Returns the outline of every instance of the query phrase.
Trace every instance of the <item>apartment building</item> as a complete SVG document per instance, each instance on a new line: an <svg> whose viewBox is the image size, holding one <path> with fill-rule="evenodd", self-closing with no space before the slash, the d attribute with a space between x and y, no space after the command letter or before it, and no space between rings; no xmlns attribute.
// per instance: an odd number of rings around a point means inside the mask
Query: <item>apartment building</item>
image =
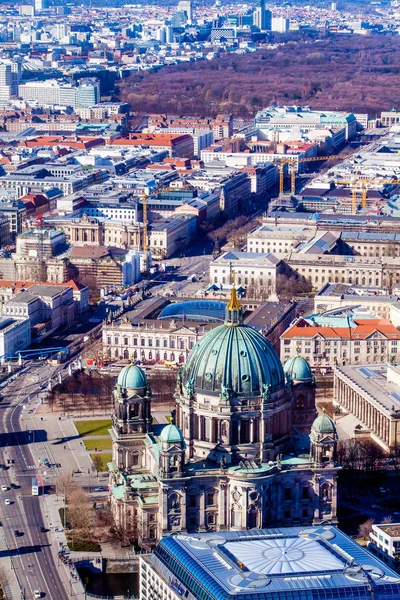
<svg viewBox="0 0 400 600"><path fill-rule="evenodd" d="M281 337L281 356L283 360L297 354L304 356L310 363L312 368L320 368L331 369L333 365L356 364L372 364L388 362L397 362L400 358L400 331L389 320L368 314L360 314L354 313L341 316L319 315L299 319L286 330Z"/></svg>
<svg viewBox="0 0 400 600"><path fill-rule="evenodd" d="M334 367L334 405L339 408L342 415L351 414L358 419L362 429L370 432L371 438L387 452L398 448L400 443L400 365L387 362L383 364L342 365Z"/></svg>

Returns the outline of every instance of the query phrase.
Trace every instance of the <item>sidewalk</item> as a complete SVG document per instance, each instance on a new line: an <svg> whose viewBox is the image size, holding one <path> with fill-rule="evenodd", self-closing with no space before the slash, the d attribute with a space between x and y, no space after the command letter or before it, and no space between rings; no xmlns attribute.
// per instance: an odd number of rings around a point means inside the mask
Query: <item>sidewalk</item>
<svg viewBox="0 0 400 600"><path fill-rule="evenodd" d="M41 505L47 527L51 531L47 534L51 540L51 548L57 568L61 576L64 581L65 589L69 589L70 596L78 600L85 600L85 590L80 578L73 581L70 574L77 574L76 569L71 569L59 559L58 551L66 544L66 537L62 525L60 521L59 510L63 505L63 499L53 495L50 496L43 496L41 499ZM85 556L89 553L76 553L71 552L69 556L74 559L76 554Z"/></svg>
<svg viewBox="0 0 400 600"><path fill-rule="evenodd" d="M4 591L6 600L20 600L22 596L21 592L21 588L17 578L17 574L13 567L11 555L3 557L1 561L2 566L6 572L8 577L8 580L4 587ZM8 546L5 537L1 535L0 542L0 553L7 552L8 555Z"/></svg>

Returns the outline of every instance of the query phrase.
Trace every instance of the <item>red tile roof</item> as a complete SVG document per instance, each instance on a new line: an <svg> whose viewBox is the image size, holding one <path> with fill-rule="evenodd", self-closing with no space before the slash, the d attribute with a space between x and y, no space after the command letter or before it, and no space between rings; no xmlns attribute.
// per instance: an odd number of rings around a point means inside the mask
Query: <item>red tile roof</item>
<svg viewBox="0 0 400 600"><path fill-rule="evenodd" d="M388 319L362 319L354 320L357 326L355 328L347 327L336 327L312 325L302 320L289 328L282 336L283 339L312 338L320 336L326 339L338 339L361 340L369 338L376 332L380 333L388 339L400 339L400 332Z"/></svg>

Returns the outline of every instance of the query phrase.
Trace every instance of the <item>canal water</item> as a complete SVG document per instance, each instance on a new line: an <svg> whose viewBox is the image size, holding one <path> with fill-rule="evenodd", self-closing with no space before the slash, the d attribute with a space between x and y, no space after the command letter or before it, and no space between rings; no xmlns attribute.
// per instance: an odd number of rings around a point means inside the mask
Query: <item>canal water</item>
<svg viewBox="0 0 400 600"><path fill-rule="evenodd" d="M124 573L120 574L110 573L93 573L90 569L84 568L78 568L78 572L88 592L96 595L103 596L130 595L139 596L139 573Z"/></svg>

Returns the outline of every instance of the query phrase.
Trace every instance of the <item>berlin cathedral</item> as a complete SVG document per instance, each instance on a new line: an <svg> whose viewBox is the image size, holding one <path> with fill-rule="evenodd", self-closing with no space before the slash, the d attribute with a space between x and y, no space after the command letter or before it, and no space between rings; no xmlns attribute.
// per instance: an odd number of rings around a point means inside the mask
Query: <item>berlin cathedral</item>
<svg viewBox="0 0 400 600"><path fill-rule="evenodd" d="M115 390L115 408L112 420L113 455L110 465L110 500L115 521L132 542L145 549L152 549L162 537L173 533L239 530L283 526L336 524L337 496L336 430L334 422L324 413L317 417L315 402L315 382L308 362L299 355L289 359L283 367L272 345L256 330L243 324L242 310L233 288L230 301L226 308L225 322L207 333L193 347L184 366L178 372L175 397L176 405L172 424L154 425L151 413L151 391L144 371L137 365L127 365L119 374Z"/></svg>

